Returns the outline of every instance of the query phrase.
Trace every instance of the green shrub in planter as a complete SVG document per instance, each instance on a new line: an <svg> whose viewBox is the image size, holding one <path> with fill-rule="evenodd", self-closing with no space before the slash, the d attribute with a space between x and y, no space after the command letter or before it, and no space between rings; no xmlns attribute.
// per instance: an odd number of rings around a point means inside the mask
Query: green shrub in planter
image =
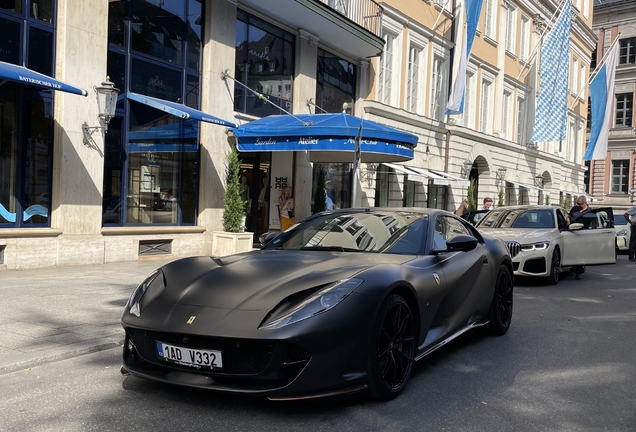
<svg viewBox="0 0 636 432"><path fill-rule="evenodd" d="M232 149L226 156L226 187L224 197L224 211L222 220L224 232L241 233L245 231L244 221L245 219L245 201L241 198L240 189L240 160L236 149Z"/></svg>
<svg viewBox="0 0 636 432"><path fill-rule="evenodd" d="M312 210L312 214L318 213L327 210L326 191L325 193L326 181L326 174L324 169L320 165L317 172L316 189L314 193Z"/></svg>

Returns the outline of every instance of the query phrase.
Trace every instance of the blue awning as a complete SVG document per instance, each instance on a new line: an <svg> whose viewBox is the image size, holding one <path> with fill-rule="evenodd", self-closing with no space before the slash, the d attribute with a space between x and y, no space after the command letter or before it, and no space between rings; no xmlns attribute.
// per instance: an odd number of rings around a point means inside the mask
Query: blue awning
<svg viewBox="0 0 636 432"><path fill-rule="evenodd" d="M361 155L361 162L399 162L412 160L419 137L409 133L343 113L333 114L316 114L280 115L266 117L246 124L231 130L237 139L239 151L248 152L289 151L308 151L307 158L312 162L352 162L355 149L355 140L358 135L360 125L362 125L360 145Z"/></svg>
<svg viewBox="0 0 636 432"><path fill-rule="evenodd" d="M81 88L70 85L35 71L13 64L0 61L0 80L7 80L29 85L31 85L46 89L56 90L84 96L88 95L87 91Z"/></svg>
<svg viewBox="0 0 636 432"><path fill-rule="evenodd" d="M234 128L238 126L235 123L229 122L210 115L201 111L189 107L180 103L171 102L164 100L131 92L127 94L128 99L138 102L173 115L185 119L191 119L219 125Z"/></svg>

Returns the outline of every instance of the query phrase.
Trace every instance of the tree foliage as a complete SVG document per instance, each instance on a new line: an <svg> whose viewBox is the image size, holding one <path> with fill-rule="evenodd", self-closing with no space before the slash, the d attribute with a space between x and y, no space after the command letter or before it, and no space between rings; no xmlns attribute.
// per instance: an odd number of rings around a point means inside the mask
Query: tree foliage
<svg viewBox="0 0 636 432"><path fill-rule="evenodd" d="M469 211L473 211L477 209L476 205L475 196L475 188L474 179L470 179L470 184L469 184L467 192L468 208Z"/></svg>
<svg viewBox="0 0 636 432"><path fill-rule="evenodd" d="M565 199L564 199L562 207L567 211L569 211L571 207L571 200L569 195L566 195Z"/></svg>
<svg viewBox="0 0 636 432"><path fill-rule="evenodd" d="M226 186L224 198L224 211L222 220L224 232L240 233L245 231L244 221L245 213L245 201L241 198L240 189L240 160L236 149L232 149L226 156Z"/></svg>
<svg viewBox="0 0 636 432"><path fill-rule="evenodd" d="M320 165L319 165L317 173L316 187L313 198L312 212L313 214L321 212L327 210L326 191L325 192L326 182L326 174L324 168Z"/></svg>
<svg viewBox="0 0 636 432"><path fill-rule="evenodd" d="M504 206L505 204L505 191L502 185L499 189L498 194L498 201L497 206L500 207Z"/></svg>

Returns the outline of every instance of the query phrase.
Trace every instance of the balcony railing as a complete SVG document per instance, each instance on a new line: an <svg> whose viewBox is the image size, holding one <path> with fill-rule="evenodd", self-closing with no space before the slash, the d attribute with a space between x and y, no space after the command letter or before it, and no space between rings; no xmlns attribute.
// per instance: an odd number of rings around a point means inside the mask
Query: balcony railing
<svg viewBox="0 0 636 432"><path fill-rule="evenodd" d="M381 36L382 7L373 0L318 0L345 16L349 19L377 36Z"/></svg>

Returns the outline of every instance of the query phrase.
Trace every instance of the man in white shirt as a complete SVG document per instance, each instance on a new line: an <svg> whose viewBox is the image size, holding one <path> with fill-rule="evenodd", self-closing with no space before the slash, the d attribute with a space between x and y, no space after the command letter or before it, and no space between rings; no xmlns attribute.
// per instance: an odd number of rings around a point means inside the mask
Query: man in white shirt
<svg viewBox="0 0 636 432"><path fill-rule="evenodd" d="M630 226L630 237L629 248L628 252L630 261L636 261L636 205L625 212L624 216Z"/></svg>

